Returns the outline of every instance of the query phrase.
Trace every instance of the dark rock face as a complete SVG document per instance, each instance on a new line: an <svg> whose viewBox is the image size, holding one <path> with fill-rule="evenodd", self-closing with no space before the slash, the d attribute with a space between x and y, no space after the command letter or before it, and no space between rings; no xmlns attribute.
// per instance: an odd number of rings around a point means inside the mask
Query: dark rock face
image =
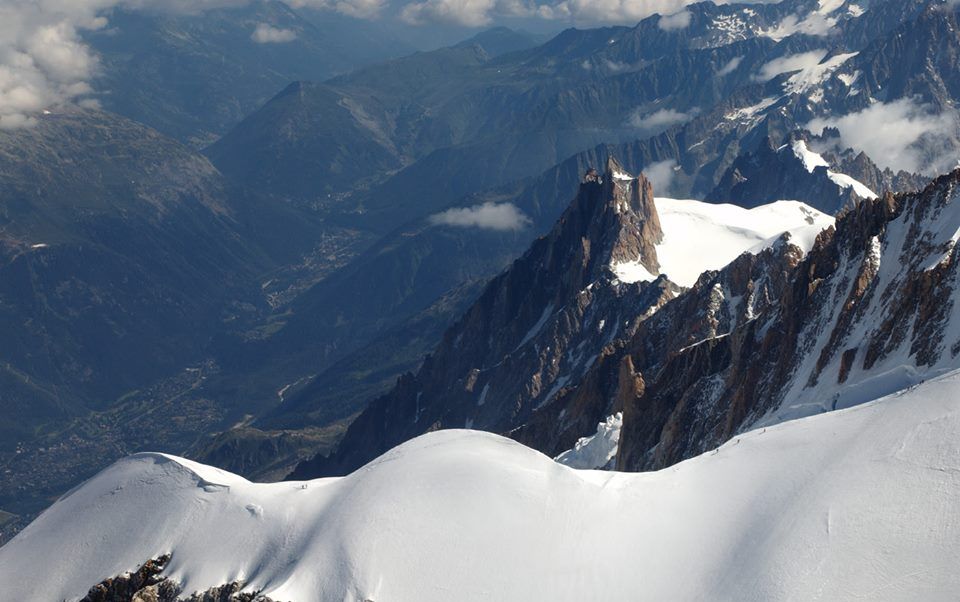
<svg viewBox="0 0 960 602"><path fill-rule="evenodd" d="M670 414L711 389L717 374L739 349L739 339L728 334L737 324L752 323L755 315L778 300L802 254L797 248L785 241L758 255L743 255L720 273L706 273L693 288L667 303L654 314L641 322L633 333L609 346L585 376L579 386L566 392L531 418L529 422L510 435L552 456L571 446L570 436L559 436L577 416L601 417L622 411L625 427L638 421L651 422L646 416L638 418L637 413L649 412L658 417L662 431ZM694 374L699 379L695 386L672 394L673 405L659 399L664 380L671 374ZM696 424L685 427L684 435L696 441L716 431L716 437L723 437L723 420L703 421L698 418ZM589 434L598 422L594 420L581 427L580 436ZM621 442L627 440L621 430ZM732 406L725 411L737 412Z"/></svg>
<svg viewBox="0 0 960 602"><path fill-rule="evenodd" d="M182 591L178 584L161 576L170 560L170 555L165 555L146 562L134 572L110 578L92 587L81 602L275 602L270 598L254 592L243 592L243 583L236 582L213 588L204 592L194 593L188 596L181 596Z"/></svg>
<svg viewBox="0 0 960 602"><path fill-rule="evenodd" d="M146 562L134 572L107 579L91 588L81 602L174 602L178 599L179 587L160 576L171 558L168 554Z"/></svg>
<svg viewBox="0 0 960 602"><path fill-rule="evenodd" d="M802 130L791 132L781 144L776 144L768 137L763 139L756 150L745 152L737 157L721 178L719 183L706 197L707 201L721 203L727 202L746 207L753 207L785 199L800 199L831 216L846 207L853 207L863 199L853 187L844 187L830 174L841 174L852 177L872 191L908 192L921 188L927 180L921 176L901 171L897 173L877 167L865 153L837 149L840 144L839 133L828 128L819 137ZM808 170L793 148L794 144L802 141L811 151L826 150L819 153L829 165Z"/></svg>
<svg viewBox="0 0 960 602"><path fill-rule="evenodd" d="M658 273L655 244L663 236L647 178L629 179L617 162L610 160L601 181L584 181L575 200L549 235L536 241L530 251L490 284L462 319L445 333L442 342L417 373L401 377L393 391L378 399L351 425L335 456L302 465L295 476L348 472L397 444L425 432L441 428L471 427L503 432L523 424L539 406L550 401L562 388L573 386L593 360L611 340L632 331L636 317L654 311L677 291L665 278L640 285L614 284L610 264L636 260L652 273Z"/></svg>
<svg viewBox="0 0 960 602"><path fill-rule="evenodd" d="M724 174L716 188L707 195L706 201L721 203L728 202L750 208L788 198L783 195L789 191L790 198L816 199L815 208L828 214L834 214L842 208L856 204L861 199L852 188L843 188L830 179L826 167L818 167L810 173L793 151L790 138L783 145L775 145L769 138L765 138L756 151L741 154Z"/></svg>

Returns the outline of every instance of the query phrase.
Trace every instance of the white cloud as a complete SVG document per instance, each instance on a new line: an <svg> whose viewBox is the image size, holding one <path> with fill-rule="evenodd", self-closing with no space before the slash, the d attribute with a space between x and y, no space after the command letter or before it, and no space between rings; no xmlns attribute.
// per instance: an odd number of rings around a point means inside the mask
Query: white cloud
<svg viewBox="0 0 960 602"><path fill-rule="evenodd" d="M614 61L607 59L603 59L603 65L609 72L614 74L624 72L634 68L638 65L632 65L619 61Z"/></svg>
<svg viewBox="0 0 960 602"><path fill-rule="evenodd" d="M689 25L689 16L683 18L684 8L701 0L560 0L559 2L548 4L541 4L536 7L536 14L542 18L570 20L582 25L609 24L633 24L654 14L669 15L660 19L669 22L673 18L677 19L672 24L677 28ZM747 4L771 2L779 0L745 0ZM729 4L730 0L713 0L717 4Z"/></svg>
<svg viewBox="0 0 960 602"><path fill-rule="evenodd" d="M662 132L671 127L688 121L694 116L694 112L688 113L681 112L671 109L662 109L643 116L639 109L633 112L628 121L628 125L650 135Z"/></svg>
<svg viewBox="0 0 960 602"><path fill-rule="evenodd" d="M351 17L365 19L377 17L384 8L386 4L386 0L290 0L287 3L294 8L301 8L306 7L311 8L332 10Z"/></svg>
<svg viewBox="0 0 960 602"><path fill-rule="evenodd" d="M102 27L104 23L92 10L65 3L63 9L55 12L48 11L47 3L5 0L0 3L0 127L7 129L31 125L34 121L33 115L54 104L89 94L90 88L86 82L98 69L97 59L79 39L78 30Z"/></svg>
<svg viewBox="0 0 960 602"><path fill-rule="evenodd" d="M677 165L676 161L671 159L651 164L647 166L643 169L643 173L652 184L655 195L661 197L669 196L672 189L672 184L677 171Z"/></svg>
<svg viewBox="0 0 960 602"><path fill-rule="evenodd" d="M717 77L723 77L730 74L737 69L740 65L744 57L735 57L727 63L717 73Z"/></svg>
<svg viewBox="0 0 960 602"><path fill-rule="evenodd" d="M691 22L692 14L687 10L683 10L668 16L661 16L658 22L658 27L664 31L673 31L688 28Z"/></svg>
<svg viewBox="0 0 960 602"><path fill-rule="evenodd" d="M455 208L433 215L428 219L432 225L442 225L458 227L488 229L498 231L512 231L524 229L533 222L514 205L510 203L498 204L490 202L464 208Z"/></svg>
<svg viewBox="0 0 960 602"><path fill-rule="evenodd" d="M816 50L808 52L781 57L764 64L755 78L758 81L768 81L781 74L790 72L810 70L816 67L827 54L827 50Z"/></svg>
<svg viewBox="0 0 960 602"><path fill-rule="evenodd" d="M774 29L763 32L762 35L778 41L795 34L802 34L821 37L827 36L832 33L833 29L837 22L837 18L828 16L820 12L811 12L802 19L797 15L787 15Z"/></svg>
<svg viewBox="0 0 960 602"><path fill-rule="evenodd" d="M490 24L496 16L531 16L535 13L532 5L527 3L523 0L424 0L408 4L401 10L401 18L405 21L412 24L424 24L430 22L441 22L470 27L480 27Z"/></svg>
<svg viewBox="0 0 960 602"><path fill-rule="evenodd" d="M261 44L270 43L284 43L294 41L297 37L296 32L290 29L275 28L265 23L259 23L251 35L251 39L256 42Z"/></svg>
<svg viewBox="0 0 960 602"><path fill-rule="evenodd" d="M902 99L888 103L877 103L862 111L835 118L813 120L804 127L813 131L821 131L824 126L836 127L841 132L841 145L865 152L879 167L933 175L955 167L958 144L958 117L955 112L935 113L928 107L910 99Z"/></svg>

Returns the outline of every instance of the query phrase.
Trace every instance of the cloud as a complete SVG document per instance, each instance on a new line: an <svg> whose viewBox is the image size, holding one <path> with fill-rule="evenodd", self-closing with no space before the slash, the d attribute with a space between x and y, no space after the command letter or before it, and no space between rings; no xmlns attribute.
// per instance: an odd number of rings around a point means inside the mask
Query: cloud
<svg viewBox="0 0 960 602"><path fill-rule="evenodd" d="M99 67L97 59L79 39L79 30L100 28L106 23L89 10L79 10L65 2L64 11L49 13L46 4L21 1L0 0L0 128L7 129L28 126L35 122L34 116L46 107L91 93L87 81Z"/></svg>
<svg viewBox="0 0 960 602"><path fill-rule="evenodd" d="M827 54L827 50L816 50L808 52L784 56L773 60L763 65L757 75L754 79L758 81L768 81L781 74L797 71L811 70L817 66Z"/></svg>
<svg viewBox="0 0 960 602"><path fill-rule="evenodd" d="M879 167L933 175L953 168L956 164L956 154L958 147L958 115L954 112L934 113L931 108L911 99L902 99L889 103L877 103L859 112L840 117L815 119L804 126L812 131L821 131L825 126L836 127L841 133L841 145L865 152Z"/></svg>
<svg viewBox="0 0 960 602"><path fill-rule="evenodd" d="M534 15L534 8L523 0L424 0L406 5L401 12L401 18L406 22L417 25L433 22L450 23L470 27L480 27L490 24L496 16L524 17Z"/></svg>
<svg viewBox="0 0 960 602"><path fill-rule="evenodd" d="M821 37L827 36L832 33L833 29L837 22L837 18L828 16L819 12L811 12L802 19L796 14L786 16L774 29L762 32L762 35L778 41L795 34L802 34Z"/></svg>
<svg viewBox="0 0 960 602"><path fill-rule="evenodd" d="M734 57L719 70L716 75L719 77L723 77L730 74L737 69L740 65L744 57Z"/></svg>
<svg viewBox="0 0 960 602"><path fill-rule="evenodd" d="M692 16L686 7L704 0L555 0L543 2L539 0L419 0L405 6L401 11L401 18L412 24L423 24L431 22L443 22L472 27L487 26L498 17L535 17L543 19L569 21L577 25L590 26L612 24L634 25L641 20L654 15L662 15L657 23L665 31L681 29L689 26ZM713 0L715 4L728 4L738 1L744 4L772 3L782 0Z"/></svg>
<svg viewBox="0 0 960 602"><path fill-rule="evenodd" d="M682 16L686 7L701 0L561 0L555 3L537 5L535 11L536 15L546 19L571 20L578 24L590 25L605 24L632 24L656 14L665 15L661 20L673 25L674 29L689 26L689 16ZM746 0L747 4L772 2L777 0ZM730 4L730 0L713 0L717 4Z"/></svg>
<svg viewBox="0 0 960 602"><path fill-rule="evenodd" d="M308 8L332 10L339 13L356 18L365 19L373 18L378 16L386 6L386 0L290 0L287 4L294 8Z"/></svg>
<svg viewBox="0 0 960 602"><path fill-rule="evenodd" d="M643 173L652 184L655 195L659 197L669 196L672 189L672 184L677 171L677 165L676 161L671 159L651 164L647 166L643 169Z"/></svg>
<svg viewBox="0 0 960 602"><path fill-rule="evenodd" d="M650 135L656 134L664 131L675 125L687 122L696 114L695 110L689 113L680 112L672 109L662 109L646 115L642 115L640 110L638 109L633 112L628 121L628 125L639 130L643 133Z"/></svg>
<svg viewBox="0 0 960 602"><path fill-rule="evenodd" d="M531 220L513 204L509 203L496 204L491 202L464 208L453 208L429 217L429 222L434 225L443 225L457 227L486 229L498 231L514 231L523 229L532 224Z"/></svg>
<svg viewBox="0 0 960 602"><path fill-rule="evenodd" d="M284 43L294 41L297 37L296 32L290 29L275 28L265 23L259 23L251 35L251 39L256 42L261 44L270 43Z"/></svg>
<svg viewBox="0 0 960 602"><path fill-rule="evenodd" d="M687 10L683 10L674 14L660 17L657 24L659 28L664 31L673 31L688 28L691 22L692 14Z"/></svg>

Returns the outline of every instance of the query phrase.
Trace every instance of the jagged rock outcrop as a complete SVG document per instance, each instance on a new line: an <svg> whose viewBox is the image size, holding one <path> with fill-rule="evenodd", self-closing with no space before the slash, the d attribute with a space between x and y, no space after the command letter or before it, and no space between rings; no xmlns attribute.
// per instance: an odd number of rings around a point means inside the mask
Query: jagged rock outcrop
<svg viewBox="0 0 960 602"><path fill-rule="evenodd" d="M717 185L706 197L709 202L732 203L747 207L754 207L786 198L801 199L822 211L832 215L845 208L853 207L862 200L889 191L896 193L913 191L922 188L927 180L921 176L902 171L895 174L890 169L882 170L864 153L840 148L841 142L838 130L826 127L821 135L816 137L803 129L791 133L778 145L767 135L754 150L741 153L724 173Z"/></svg>
<svg viewBox="0 0 960 602"><path fill-rule="evenodd" d="M662 429L674 409L689 404L712 385L712 378L740 349L741 339L728 335L740 324L749 323L779 299L788 284L790 275L802 258L802 252L785 237L774 247L756 255L744 254L722 271L704 274L694 287L669 303L639 325L633 334L609 346L577 387L568 391L510 435L553 456L569 446L568 430L575 426L576 416L606 416L623 411L625 424L657 419ZM698 385L673 397L673 404L650 400L659 393L669 374L696 374L702 378ZM692 439L699 440L715 425L703 423L686 429Z"/></svg>
<svg viewBox="0 0 960 602"><path fill-rule="evenodd" d="M601 179L582 183L579 193L551 233L535 242L531 249L491 283L463 318L448 330L437 350L425 360L419 372L401 377L393 391L374 401L349 429L336 455L303 464L293 475L298 477L349 472L394 446L417 435L440 428L474 428L504 433L524 423L535 411L566 387L572 387L609 343L632 332L641 318L653 313L678 291L666 278L634 285L617 282L610 265L633 261L654 275L659 269L655 246L663 236L653 199L652 184L644 177L632 178L611 158ZM595 416L583 416L584 423L595 422ZM579 428L571 431L571 438L581 435Z"/></svg>
<svg viewBox="0 0 960 602"><path fill-rule="evenodd" d="M667 305L595 365L579 387L558 399L513 436L550 452L561 448L545 426L574 411L601 413L624 412L617 466L621 470L659 469L716 447L745 429L869 401L960 365L960 322L955 313L960 206L957 202L960 171L936 180L922 192L864 201L821 234L814 249L801 261L789 245L781 245L755 257L745 256L719 272L704 275L693 289ZM642 390L613 377L613 366L630 365L645 385Z"/></svg>
<svg viewBox="0 0 960 602"><path fill-rule="evenodd" d="M107 579L92 587L81 602L159 602L176 601L179 593L178 587L160 576L170 560L170 555L164 555L154 559L148 560L135 571Z"/></svg>
<svg viewBox="0 0 960 602"><path fill-rule="evenodd" d="M179 585L161 575L172 557L168 554L145 562L135 571L107 579L92 587L81 602L274 602L271 598L263 596L255 592L243 592L243 583L235 582L201 592L184 595Z"/></svg>
<svg viewBox="0 0 960 602"><path fill-rule="evenodd" d="M749 428L860 403L898 390L929 375L958 367L960 320L953 320L960 207L955 202L960 171L944 176L919 193L864 199L840 216L837 225L822 232L807 256L787 235L763 252L743 255L719 271L705 273L690 290L680 290L664 278L628 287L609 277L610 262L632 256L654 274L655 208L645 209L646 180L616 179L619 166L609 166L603 184L587 182L555 230L492 284L416 375L402 377L393 392L379 399L353 424L336 455L301 465L296 477L349 471L396 444L431 429L467 427L501 432L555 457L606 418L622 411L623 419L616 465L623 470L658 469L709 450Z"/></svg>
<svg viewBox="0 0 960 602"><path fill-rule="evenodd" d="M813 199L817 201L816 208L830 214L834 214L845 206L856 204L861 199L851 187L843 188L828 177L826 168L808 171L801 159L795 154L789 144L776 144L767 136L755 151L742 153L724 174L718 184L705 198L711 202L729 202L743 206L754 207L785 198L784 193L789 190L792 198Z"/></svg>
<svg viewBox="0 0 960 602"><path fill-rule="evenodd" d="M555 456L609 415L624 413L617 467L626 470L658 469L712 449L748 428L859 403L895 391L932 374L957 367L960 350L960 320L953 320L960 207L955 204L960 171L937 180L921 193L867 199L842 214L836 227L823 231L807 257L786 237L760 254L745 254L720 271L705 273L691 290L676 294L664 277L623 296L618 285L588 286L577 295L578 304L557 308L559 288L544 289L536 303L550 309L539 316L529 310L523 328L509 327L504 302L520 291L539 291L544 284L529 267L538 266L551 281L586 285L588 240L620 240L618 234L578 240L567 231L597 185L586 185L560 226L490 288L417 375L409 375L359 419L334 462L342 462L364 446L389 445L413 426L423 430L464 426L507 432L517 440ZM496 342L494 333L513 332L505 339L513 346L525 327L530 330L519 347L536 340L532 348L474 358L474 346L460 344L464 340ZM628 328L599 339L587 333L598 327L594 311L600 308ZM596 357L581 368L581 359L563 361L584 346L596 350ZM568 268L557 272L543 259L562 257ZM514 376L531 374L535 377L524 387ZM565 255L557 245L573 243Z"/></svg>

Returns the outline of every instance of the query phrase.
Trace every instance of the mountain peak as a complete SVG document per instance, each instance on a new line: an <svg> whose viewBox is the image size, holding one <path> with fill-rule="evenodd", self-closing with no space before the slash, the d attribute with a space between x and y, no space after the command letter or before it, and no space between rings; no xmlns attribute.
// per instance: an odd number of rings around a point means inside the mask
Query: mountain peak
<svg viewBox="0 0 960 602"><path fill-rule="evenodd" d="M605 267L634 262L653 274L659 273L656 245L662 241L663 233L654 200L653 184L642 174L635 177L629 174L613 156L607 160L604 176L599 184L602 201L595 206L595 213L586 230L586 237L599 252L595 254L595 264L600 263ZM597 185L588 180L584 186ZM581 195L591 193L587 190L581 190Z"/></svg>
<svg viewBox="0 0 960 602"><path fill-rule="evenodd" d="M578 291L590 283L608 277L617 266L630 265L632 269L642 269L649 273L651 281L659 272L656 245L662 241L663 233L655 204L652 184L644 175L634 176L629 174L616 159L610 157L601 176L593 167L587 170L576 196L553 229L543 240L544 247L533 252L541 255L544 270L555 275L565 274L565 291Z"/></svg>

